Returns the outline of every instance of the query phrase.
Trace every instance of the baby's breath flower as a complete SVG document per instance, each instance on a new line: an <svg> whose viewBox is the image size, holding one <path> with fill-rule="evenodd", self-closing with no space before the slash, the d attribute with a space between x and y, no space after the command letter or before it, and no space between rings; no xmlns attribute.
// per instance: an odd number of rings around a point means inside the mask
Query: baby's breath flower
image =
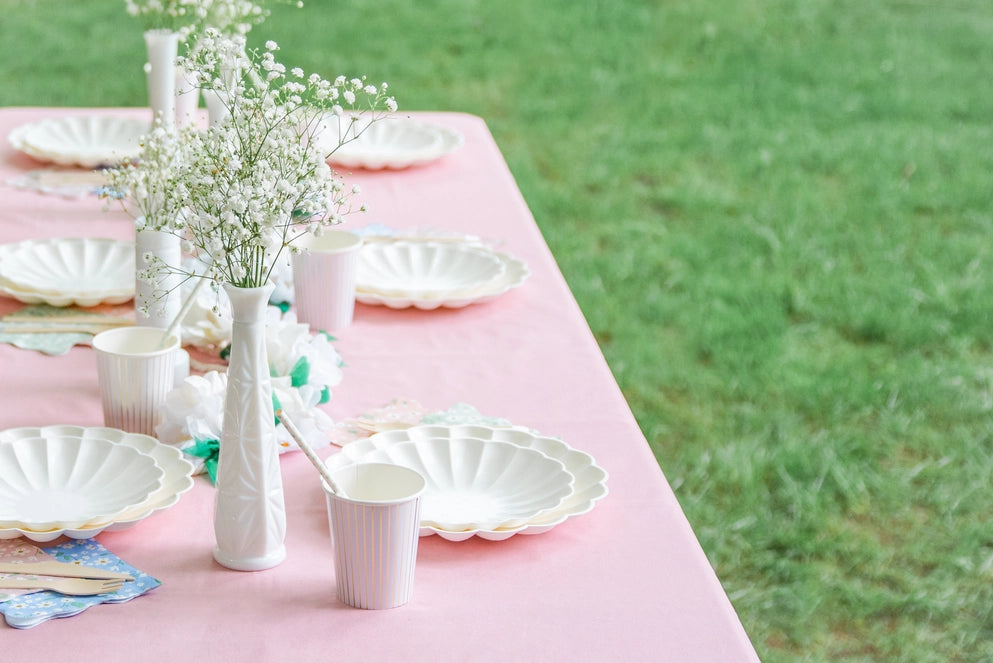
<svg viewBox="0 0 993 663"><path fill-rule="evenodd" d="M286 80L286 67L275 59L276 42L267 42L265 52L248 51L244 35L226 36L209 27L199 37L196 48L179 62L225 105L226 118L204 130L186 126L175 134L157 126L144 141L138 164L124 164L108 172L108 191L117 191L126 209L143 218L139 227L168 232L182 237L184 250L193 253L202 264L186 277L201 276L243 287L256 287L266 284L284 251L290 250L303 231L318 233L356 211L349 199L360 192L357 186L345 193L343 180L327 165L327 154L362 132L340 132L330 145L323 132L332 122L354 127L360 112L363 116L362 131L397 104L384 94L385 87L363 86L362 79L340 76L331 82L297 68L291 69L292 79ZM336 101L341 97L349 106L348 112Z"/></svg>

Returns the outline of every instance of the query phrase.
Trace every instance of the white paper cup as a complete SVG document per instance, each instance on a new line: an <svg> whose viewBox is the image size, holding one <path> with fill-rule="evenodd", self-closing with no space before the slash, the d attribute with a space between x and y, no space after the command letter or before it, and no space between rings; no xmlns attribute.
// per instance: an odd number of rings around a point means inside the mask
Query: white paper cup
<svg viewBox="0 0 993 663"><path fill-rule="evenodd" d="M387 609L401 606L409 601L412 594L419 533L421 495L425 487L425 479L414 470L390 464L369 463L353 465L338 470L331 475L341 492L333 494L324 482L334 557L334 564L338 598L352 607L367 609Z"/></svg>
<svg viewBox="0 0 993 663"><path fill-rule="evenodd" d="M102 332L94 336L92 343L97 355L97 368L105 426L129 432L155 436L155 427L159 422L160 409L168 393L174 386L175 354L179 346L179 336L171 335L163 347L161 341L164 330L147 327L121 327Z"/></svg>
<svg viewBox="0 0 993 663"><path fill-rule="evenodd" d="M300 240L301 253L294 253L291 260L293 272L295 308L298 321L308 324L314 330L332 331L341 329L351 324L354 312L358 255L362 242L361 237L346 231L326 230L320 236L308 235Z"/></svg>

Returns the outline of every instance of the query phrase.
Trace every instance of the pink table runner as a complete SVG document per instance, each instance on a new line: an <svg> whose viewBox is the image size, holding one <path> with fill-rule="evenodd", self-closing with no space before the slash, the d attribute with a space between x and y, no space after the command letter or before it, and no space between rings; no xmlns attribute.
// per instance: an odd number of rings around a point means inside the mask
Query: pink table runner
<svg viewBox="0 0 993 663"><path fill-rule="evenodd" d="M360 184L371 212L348 221L354 227L378 222L397 228L428 226L480 235L527 262L533 274L525 285L487 304L426 312L357 305L354 324L340 333L336 346L349 366L326 411L336 420L357 415L399 397L415 398L431 411L468 401L486 415L502 416L591 453L608 472L610 493L591 513L570 520L547 533L493 542L476 538L455 544L435 536L421 539L413 601L392 611L361 611L337 602L323 495L315 472L300 452L281 457L288 515L287 560L275 569L257 573L231 572L213 563L212 488L204 478L176 506L124 532L100 534L99 541L116 554L162 581L162 587L126 605L95 607L80 616L21 631L0 627L5 658L41 660L175 661L182 660L267 661L352 660L499 661L756 661L757 657L618 388L484 121L454 113L417 113L420 118L457 129L466 136L465 147L440 162L400 172L355 172L347 181ZM0 428L55 424L102 425L93 350L80 346L57 358L0 344ZM92 196L73 201L3 186L0 243L42 237L133 237L131 219ZM0 109L0 135L30 121L73 114L141 116L147 109ZM0 144L0 181L44 166L4 143ZM22 305L0 296L0 316Z"/></svg>

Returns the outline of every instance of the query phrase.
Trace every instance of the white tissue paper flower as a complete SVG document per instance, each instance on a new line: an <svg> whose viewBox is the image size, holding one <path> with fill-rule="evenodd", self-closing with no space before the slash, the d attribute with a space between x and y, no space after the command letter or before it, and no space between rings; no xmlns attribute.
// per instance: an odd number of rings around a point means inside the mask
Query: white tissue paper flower
<svg viewBox="0 0 993 663"><path fill-rule="evenodd" d="M328 402L331 396L331 388L340 383L343 376L342 368L344 364L341 357L330 342L330 338L324 333L311 334L309 325L297 322L294 312L289 312L277 318L272 312L279 310L271 307L266 329L267 354L272 376L292 376L293 385L299 391L302 402L309 407Z"/></svg>
<svg viewBox="0 0 993 663"><path fill-rule="evenodd" d="M194 446L199 441L220 440L223 423L224 403L227 383L226 374L211 371L202 376L191 376L185 379L183 384L170 392L163 407L163 421L156 428L156 434L161 442L184 449ZM306 441L314 448L326 447L329 443L329 433L333 427L333 420L321 410L307 405L300 396L299 390L293 387L289 377L272 378L273 393L280 406L297 427ZM281 422L276 428L276 436L280 454L299 448ZM205 459L187 456L188 460L194 463L196 474L205 471Z"/></svg>

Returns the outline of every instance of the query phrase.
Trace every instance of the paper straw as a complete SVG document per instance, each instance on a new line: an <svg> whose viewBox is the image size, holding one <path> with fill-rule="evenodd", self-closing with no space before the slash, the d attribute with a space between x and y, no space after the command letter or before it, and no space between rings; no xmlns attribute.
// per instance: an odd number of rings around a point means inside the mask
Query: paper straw
<svg viewBox="0 0 993 663"><path fill-rule="evenodd" d="M167 339L172 335L192 306L197 296L199 290L207 279L205 278L200 278L187 298L183 303L178 313L168 327L164 332L160 343L160 347L164 347L167 343ZM181 344L182 346L182 339L180 339Z"/></svg>
<svg viewBox="0 0 993 663"><path fill-rule="evenodd" d="M286 413L282 409L278 409L275 414L283 424L292 437L310 461L317 469L334 494L339 495L343 494L332 478L329 472L324 464L305 440Z"/></svg>

